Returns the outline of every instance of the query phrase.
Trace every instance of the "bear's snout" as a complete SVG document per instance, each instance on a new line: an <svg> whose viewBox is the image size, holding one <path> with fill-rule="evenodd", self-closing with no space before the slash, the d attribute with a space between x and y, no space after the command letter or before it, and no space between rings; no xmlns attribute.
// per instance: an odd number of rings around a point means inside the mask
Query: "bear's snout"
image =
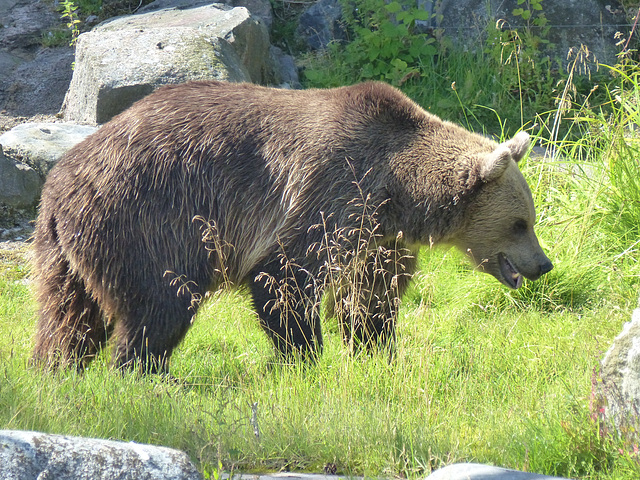
<svg viewBox="0 0 640 480"><path fill-rule="evenodd" d="M547 258L540 264L539 270L540 270L538 277L543 275L549 272L553 269L553 265L551 261Z"/></svg>
<svg viewBox="0 0 640 480"><path fill-rule="evenodd" d="M536 280L553 269L553 264L549 259L545 257L538 265L538 271L532 274L525 275L528 279L533 281Z"/></svg>
<svg viewBox="0 0 640 480"><path fill-rule="evenodd" d="M541 274L541 275L545 274L549 272L553 269L553 265L551 261L549 259L545 259L547 260L540 266Z"/></svg>
<svg viewBox="0 0 640 480"><path fill-rule="evenodd" d="M531 281L536 280L553 269L553 264L541 251L539 255L532 256L526 260L514 254L511 257L502 252L497 255L497 262L480 263L484 271L491 274L508 287L514 289L521 288L523 277ZM490 267L493 263L494 268Z"/></svg>

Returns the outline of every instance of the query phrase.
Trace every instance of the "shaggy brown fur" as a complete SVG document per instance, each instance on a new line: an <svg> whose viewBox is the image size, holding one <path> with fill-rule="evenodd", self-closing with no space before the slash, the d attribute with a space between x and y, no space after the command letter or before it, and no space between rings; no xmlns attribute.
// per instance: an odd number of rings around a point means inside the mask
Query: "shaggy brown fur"
<svg viewBox="0 0 640 480"><path fill-rule="evenodd" d="M529 146L526 133L500 145L429 115L397 90L377 82L336 89L299 91L269 89L247 84L198 82L161 88L115 118L68 153L51 172L44 187L35 236L35 263L41 308L33 358L45 364L84 364L94 357L112 334L115 338L114 361L120 367L138 359L147 371L161 368L186 333L202 295L227 283L248 285L263 328L283 355L318 353L323 345L317 308L322 294L337 270L326 259L342 259L348 273L332 285L334 307L329 309L341 319L345 338L369 346L393 341L397 303L415 269L415 252L420 244L453 243L468 252L476 264L513 288L519 286L520 273L534 279L552 268L532 233L535 216L530 192L516 165Z"/></svg>

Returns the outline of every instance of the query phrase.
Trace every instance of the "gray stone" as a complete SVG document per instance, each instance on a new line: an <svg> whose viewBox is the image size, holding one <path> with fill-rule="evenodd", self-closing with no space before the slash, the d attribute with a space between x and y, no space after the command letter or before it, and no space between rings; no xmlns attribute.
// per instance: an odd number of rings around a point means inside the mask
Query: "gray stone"
<svg viewBox="0 0 640 480"><path fill-rule="evenodd" d="M615 65L616 55L619 51L615 34L619 31L628 33L627 22L624 11L617 0L547 0L543 2L543 11L550 27L547 38L554 46L545 52L566 63L567 52L573 47L578 48L582 44L586 45L600 63ZM435 8L434 25L444 29L444 34L471 48L476 40L485 34L487 25L504 18L506 28L525 27L525 21L513 15L513 10L524 5L518 5L517 0L506 0L498 2L488 2L484 0L442 0ZM538 27L532 27L532 34L540 34ZM435 4L427 0L426 4Z"/></svg>
<svg viewBox="0 0 640 480"><path fill-rule="evenodd" d="M0 70L4 58L9 64L9 68L0 71L0 107L15 116L32 116L38 114L54 115L59 112L70 83L73 71L72 66L74 57L73 48L65 46L53 49L40 49L33 58L29 59L20 58L10 53L0 54Z"/></svg>
<svg viewBox="0 0 640 480"><path fill-rule="evenodd" d="M273 12L270 0L226 0L225 4L235 7L246 7L252 15L260 19L265 25L270 32L273 21Z"/></svg>
<svg viewBox="0 0 640 480"><path fill-rule="evenodd" d="M561 478L502 468L487 465L471 463L460 463L450 465L436 471L429 475L426 480L562 480Z"/></svg>
<svg viewBox="0 0 640 480"><path fill-rule="evenodd" d="M559 477L555 477L479 464L471 463L461 463L447 466L430 474L425 480L567 480ZM236 474L231 477L226 474L221 475L222 480L334 480L343 480L346 478L354 480L362 480L363 477L344 476L332 475L322 475L288 472L256 475L248 474Z"/></svg>
<svg viewBox="0 0 640 480"><path fill-rule="evenodd" d="M290 55L285 54L279 47L271 46L270 48L270 52L275 68L277 75L275 83L276 83L282 87L297 89L302 87L299 80L298 69L294 58Z"/></svg>
<svg viewBox="0 0 640 480"><path fill-rule="evenodd" d="M273 13L270 0L224 0L216 3L220 3L232 7L245 7L249 11L251 15L258 18L263 21L266 27L270 30L273 20ZM137 13L145 13L170 8L182 9L193 8L214 3L210 0L155 0L155 1L139 9Z"/></svg>
<svg viewBox="0 0 640 480"><path fill-rule="evenodd" d="M24 59L19 56L12 53L0 50L0 71L3 75L6 72L14 69L22 63L24 62Z"/></svg>
<svg viewBox="0 0 640 480"><path fill-rule="evenodd" d="M22 431L0 430L0 478L15 480L109 480L201 480L202 477L186 454L177 450L149 445L85 438Z"/></svg>
<svg viewBox="0 0 640 480"><path fill-rule="evenodd" d="M353 476L313 474L293 472L277 472L279 473L263 474L235 474L231 475L224 473L221 476L221 480L363 480L364 477Z"/></svg>
<svg viewBox="0 0 640 480"><path fill-rule="evenodd" d="M25 48L39 44L42 32L60 23L60 18L52 2L28 0L0 0L0 46L4 49L10 49Z"/></svg>
<svg viewBox="0 0 640 480"><path fill-rule="evenodd" d="M342 7L339 0L320 0L314 4L302 13L299 19L299 24L297 30L297 34L307 45L312 50L318 50L326 48L332 41L342 41L346 39L346 33L342 23Z"/></svg>
<svg viewBox="0 0 640 480"><path fill-rule="evenodd" d="M209 5L187 10L170 9L122 17L101 24L91 31L79 36L76 49L76 65L70 87L63 106L65 120L87 124L103 123L162 85L181 83L191 80L214 79L237 82L248 81L267 84L273 77L273 68L269 53L269 36L263 24L250 16L246 8L239 7L231 9Z"/></svg>
<svg viewBox="0 0 640 480"><path fill-rule="evenodd" d="M614 339L613 343L601 361L601 380L594 385L594 414L616 428L620 434L632 440L637 440L640 429L640 307L633 311L631 320L624 325L621 333Z"/></svg>
<svg viewBox="0 0 640 480"><path fill-rule="evenodd" d="M156 0L140 8L137 12L138 14L142 14L167 9L178 9L178 10L194 8L209 5L213 3L224 3L222 2L213 2L210 0Z"/></svg>
<svg viewBox="0 0 640 480"><path fill-rule="evenodd" d="M21 162L17 162L9 158L4 155L0 145L0 207L8 207L19 210L30 209L35 206L39 198L43 182L37 172L29 166ZM0 461L3 456L0 449Z"/></svg>
<svg viewBox="0 0 640 480"><path fill-rule="evenodd" d="M63 25L54 3L48 0L0 0L0 110L4 114L16 116L30 116L37 113L50 114L58 112L71 78L71 64L73 55L71 48L55 49L48 49L41 47L42 34Z"/></svg>
<svg viewBox="0 0 640 480"><path fill-rule="evenodd" d="M88 136L96 131L97 127L63 123L25 123L17 126L0 136L0 144L4 151L4 155L12 160L29 166L33 169L44 179L47 173L64 154L68 150Z"/></svg>

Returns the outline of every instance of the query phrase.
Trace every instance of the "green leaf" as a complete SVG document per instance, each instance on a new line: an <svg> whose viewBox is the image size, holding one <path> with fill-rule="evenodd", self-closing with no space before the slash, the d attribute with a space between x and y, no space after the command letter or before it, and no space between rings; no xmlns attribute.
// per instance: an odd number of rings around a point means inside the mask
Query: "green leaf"
<svg viewBox="0 0 640 480"><path fill-rule="evenodd" d="M422 51L423 46L416 42L412 42L412 43L409 48L409 54L414 58L415 58L419 57Z"/></svg>
<svg viewBox="0 0 640 480"><path fill-rule="evenodd" d="M396 16L396 20L401 23L410 23L413 19L413 17L410 12L406 11L401 11L403 12L399 12Z"/></svg>
<svg viewBox="0 0 640 480"><path fill-rule="evenodd" d="M385 37L390 38L396 37L398 32L397 33L398 26L390 22L386 22L381 25L380 30L380 31Z"/></svg>
<svg viewBox="0 0 640 480"><path fill-rule="evenodd" d="M517 8L512 11L512 14L515 16L520 16L522 15L524 10L521 8Z"/></svg>
<svg viewBox="0 0 640 480"><path fill-rule="evenodd" d="M404 70L407 69L408 65L406 62L400 59L397 58L393 60L392 59L391 63L393 66L400 70Z"/></svg>
<svg viewBox="0 0 640 480"><path fill-rule="evenodd" d="M371 78L374 76L373 69L371 64L365 64L362 69L361 72L361 77L364 78Z"/></svg>
<svg viewBox="0 0 640 480"><path fill-rule="evenodd" d="M525 20L529 20L531 17L531 11L527 10L524 10L522 14L522 18Z"/></svg>
<svg viewBox="0 0 640 480"><path fill-rule="evenodd" d="M413 12L413 16L414 20L419 21L425 21L429 20L430 16L429 12L428 12L424 10L416 10Z"/></svg>
<svg viewBox="0 0 640 480"><path fill-rule="evenodd" d="M402 7L399 2L395 1L392 2L388 4L386 4L384 8L390 13L397 13L401 11L402 11Z"/></svg>
<svg viewBox="0 0 640 480"><path fill-rule="evenodd" d="M547 25L548 21L548 20L546 17L542 16L541 17L537 17L534 21L534 24L538 26L543 27Z"/></svg>

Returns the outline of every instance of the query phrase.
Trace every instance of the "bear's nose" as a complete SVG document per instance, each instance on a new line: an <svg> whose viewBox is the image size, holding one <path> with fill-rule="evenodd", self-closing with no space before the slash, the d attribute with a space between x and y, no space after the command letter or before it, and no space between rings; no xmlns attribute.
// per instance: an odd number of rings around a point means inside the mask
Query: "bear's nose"
<svg viewBox="0 0 640 480"><path fill-rule="evenodd" d="M549 259L545 259L547 260L541 264L539 268L540 268L540 275L546 274L547 273L553 269L553 265L551 261Z"/></svg>

